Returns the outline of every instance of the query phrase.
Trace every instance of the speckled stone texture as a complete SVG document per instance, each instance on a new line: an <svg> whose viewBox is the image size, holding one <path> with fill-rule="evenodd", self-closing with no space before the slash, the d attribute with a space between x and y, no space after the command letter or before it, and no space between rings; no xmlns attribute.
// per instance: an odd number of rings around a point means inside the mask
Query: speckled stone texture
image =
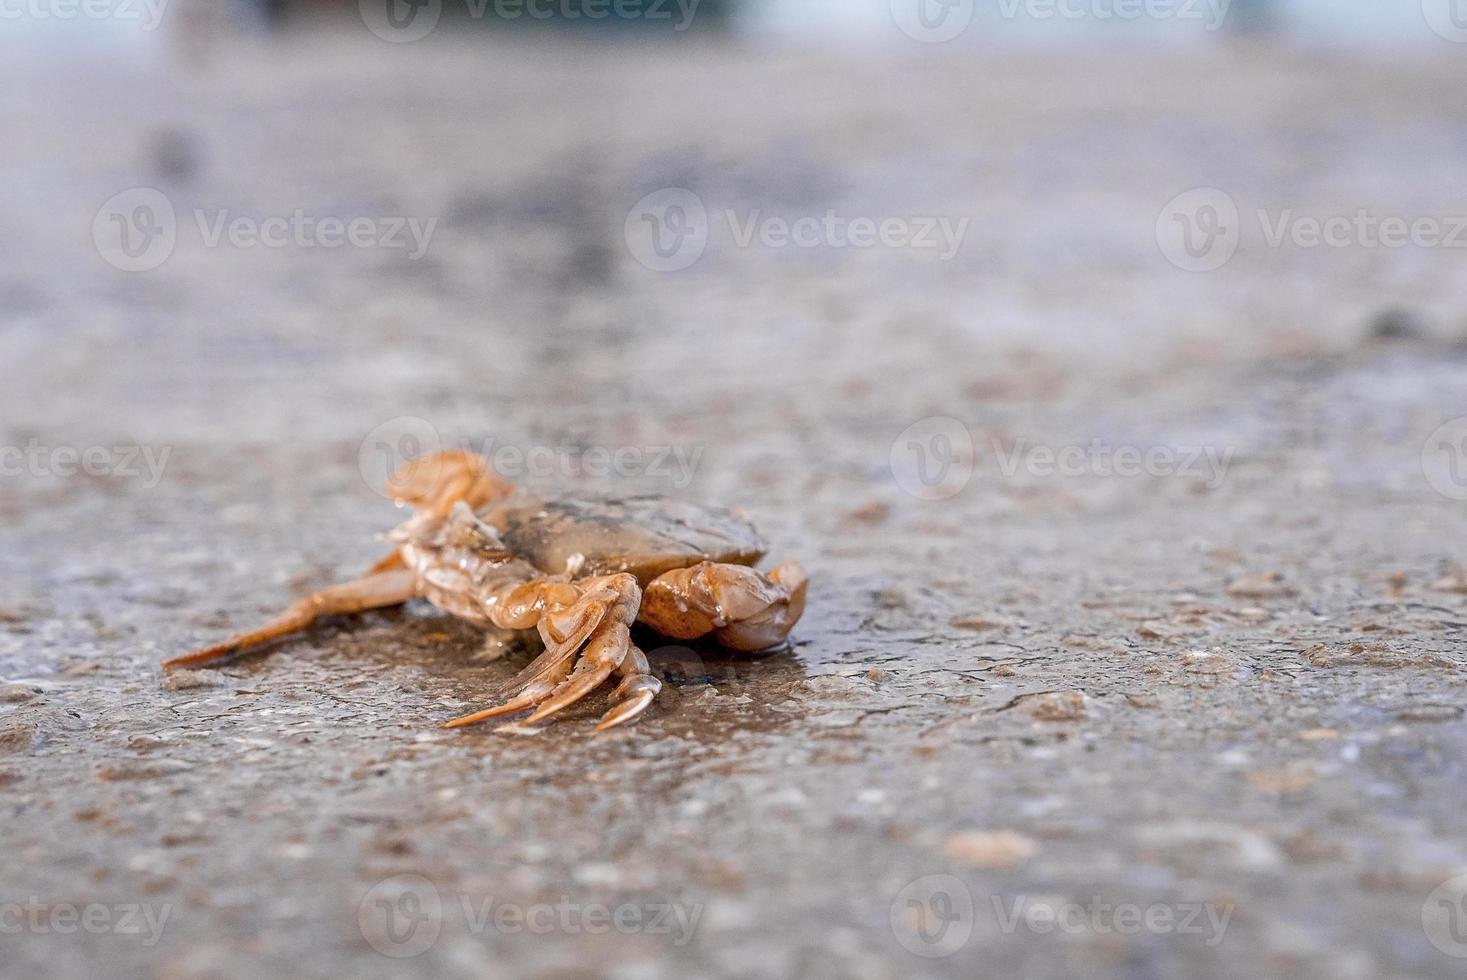
<svg viewBox="0 0 1467 980"><path fill-rule="evenodd" d="M1446 217L1462 212L1467 62L1451 44L1399 58L1284 52L1232 42L1167 50L1103 46L1006 51L912 45L884 55L764 51L732 44L391 44L307 36L78 65L0 62L5 263L0 275L0 444L43 461L0 478L0 974L17 977L930 977L1448 978L1462 973L1452 933L1464 853L1467 581L1460 572L1467 507L1443 481L1433 429L1467 411L1466 266L1453 249L1269 248L1254 222L1232 262L1212 273L1181 272L1157 248L1156 219L1176 193L1210 185L1253 211ZM667 693L634 729L591 738L602 695L535 737L437 730L443 720L487 704L528 653L497 648L422 604L327 623L267 655L164 678L158 660L221 637L373 562L398 514L376 491L389 459L427 440L567 459L522 480L540 492L651 490L745 508L773 544L771 559L802 558L814 576L808 612L788 650L750 658L699 648L655 652ZM961 250L739 247L725 213L970 219ZM429 250L208 247L194 214L263 217L437 217ZM111 195L141 185L164 193L179 215L175 252L152 272L117 272L92 247L93 217ZM636 201L669 186L696 191L716 231L691 269L660 273L635 262L623 229ZM1226 470L1051 473L1032 448L1212 450ZM950 417L976 453L949 457L930 421L917 442L956 466L943 501L912 496L909 425ZM71 475L58 447L117 449L98 473ZM128 446L167 456L160 475L124 465ZM595 447L638 461L604 477ZM692 471L650 463L665 446Z"/></svg>

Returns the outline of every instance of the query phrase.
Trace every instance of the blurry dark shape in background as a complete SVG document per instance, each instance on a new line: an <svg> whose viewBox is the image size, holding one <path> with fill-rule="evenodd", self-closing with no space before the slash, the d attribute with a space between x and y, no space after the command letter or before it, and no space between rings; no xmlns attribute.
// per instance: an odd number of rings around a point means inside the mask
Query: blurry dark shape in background
<svg viewBox="0 0 1467 980"><path fill-rule="evenodd" d="M896 11L917 7L933 17L961 16L966 25L951 41L936 45L1028 43L1040 37L1067 44L1079 38L1127 37L1204 39L1267 38L1323 47L1441 42L1440 30L1433 34L1423 10L1439 10L1454 17L1465 0L1375 0L1369 3L1332 3L1328 0L1175 0L1154 4L1137 0L976 0L969 7L951 0L168 0L170 13L184 35L283 34L314 28L358 32L365 23L400 31L417 22L432 25L416 36L384 37L390 41L409 41L441 29L447 34L524 38L558 35L673 39L691 35L741 36L755 41L777 39L799 43L901 42Z"/></svg>
<svg viewBox="0 0 1467 980"><path fill-rule="evenodd" d="M1228 22L1234 32L1248 34L1259 34L1273 31L1279 27L1279 3L1275 0L1232 0Z"/></svg>
<svg viewBox="0 0 1467 980"><path fill-rule="evenodd" d="M195 137L183 127L169 126L159 130L153 134L151 152L154 172L162 179L175 183L186 183L194 176L200 165L198 144Z"/></svg>
<svg viewBox="0 0 1467 980"><path fill-rule="evenodd" d="M1402 341L1414 341L1421 340L1427 336L1428 332L1425 325L1419 315L1411 310L1399 307L1391 307L1378 312L1370 321L1370 339L1379 342Z"/></svg>
<svg viewBox="0 0 1467 980"><path fill-rule="evenodd" d="M440 24L468 30L478 29L511 32L550 30L622 30L640 33L698 33L727 28L736 0L607 0L371 0L378 3L396 5L398 18L410 19L415 9L437 3L441 11ZM273 28L286 28L343 14L357 17L360 0L253 0Z"/></svg>

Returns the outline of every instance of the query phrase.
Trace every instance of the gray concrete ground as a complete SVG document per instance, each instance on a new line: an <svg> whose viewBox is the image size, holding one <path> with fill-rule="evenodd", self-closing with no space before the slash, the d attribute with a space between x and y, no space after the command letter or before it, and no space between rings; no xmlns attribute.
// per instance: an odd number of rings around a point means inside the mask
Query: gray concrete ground
<svg viewBox="0 0 1467 980"><path fill-rule="evenodd" d="M352 44L303 38L276 48L199 50L172 67L4 65L7 265L0 277L5 546L0 551L0 972L7 976L280 977L1452 977L1462 972L1464 676L1466 486L1452 466L1463 432L1437 427L1467 411L1463 262L1450 248L1271 247L1257 214L1438 217L1460 213L1467 63L1455 49L1375 62L1245 47L967 53L917 45L889 61L705 46L618 48ZM494 659L474 631L418 605L328 623L266 655L165 678L157 661L246 625L373 560L397 514L376 487L400 453L485 441L551 462L523 479L546 491L649 489L746 507L783 558L801 557L815 577L808 612L788 650L761 657L658 649L668 694L635 729L590 738L601 699L533 738L436 730L437 722L486 703L527 652ZM951 260L930 249L740 246L750 216L825 216L970 220ZM301 209L310 216L438 219L428 250L208 242L222 212L258 222ZM1215 272L1183 272L1156 240L1169 200L1195 187L1220 188L1238 205L1242 248ZM634 205L663 188L691 188L707 211L707 252L682 272L646 268ZM153 271L119 272L113 213L135 231L160 216L104 201L137 186L160 192L176 213L172 253Z"/></svg>

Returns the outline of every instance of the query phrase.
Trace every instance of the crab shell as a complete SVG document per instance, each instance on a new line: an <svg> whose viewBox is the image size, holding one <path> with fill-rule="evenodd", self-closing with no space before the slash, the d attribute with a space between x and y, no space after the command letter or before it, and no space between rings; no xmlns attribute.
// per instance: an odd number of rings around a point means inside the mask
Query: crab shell
<svg viewBox="0 0 1467 980"><path fill-rule="evenodd" d="M661 574L707 561L752 566L766 553L766 545L751 522L732 511L655 496L549 501L521 493L477 511L478 518L495 529L509 550L548 574L560 574L580 555L580 573L588 576L630 572L643 587Z"/></svg>

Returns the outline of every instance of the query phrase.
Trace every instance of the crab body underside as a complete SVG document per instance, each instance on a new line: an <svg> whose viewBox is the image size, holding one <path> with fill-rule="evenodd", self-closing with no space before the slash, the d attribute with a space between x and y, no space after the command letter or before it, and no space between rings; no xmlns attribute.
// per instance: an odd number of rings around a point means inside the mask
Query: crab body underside
<svg viewBox="0 0 1467 980"><path fill-rule="evenodd" d="M761 650L782 643L803 611L808 580L799 563L787 562L764 574L753 569L766 550L754 526L733 512L653 496L583 501L547 501L520 492L493 473L483 458L455 451L417 458L390 477L388 491L397 502L415 507L414 515L389 535L397 549L360 579L321 591L297 603L262 628L168 662L164 666L199 666L307 627L319 617L390 606L421 597L453 615L485 627L513 630L537 629L546 650L512 681L504 704L448 723L453 728L533 709L522 725L535 724L574 704L616 673L615 703L597 726L598 731L629 722L648 708L661 687L642 652L631 642L630 627L637 621L672 639L709 637L734 650Z"/></svg>

